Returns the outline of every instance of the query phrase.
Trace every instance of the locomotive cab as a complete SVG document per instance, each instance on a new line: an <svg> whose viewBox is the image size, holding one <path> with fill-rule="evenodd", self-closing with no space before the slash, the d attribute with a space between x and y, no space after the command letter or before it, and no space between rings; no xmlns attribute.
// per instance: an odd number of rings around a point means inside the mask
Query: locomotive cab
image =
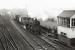
<svg viewBox="0 0 75 50"><path fill-rule="evenodd" d="M74 46L75 44L75 10L64 10L62 13L57 16L58 20L58 24L57 28L58 32L58 36L59 40L66 44L70 46Z"/></svg>

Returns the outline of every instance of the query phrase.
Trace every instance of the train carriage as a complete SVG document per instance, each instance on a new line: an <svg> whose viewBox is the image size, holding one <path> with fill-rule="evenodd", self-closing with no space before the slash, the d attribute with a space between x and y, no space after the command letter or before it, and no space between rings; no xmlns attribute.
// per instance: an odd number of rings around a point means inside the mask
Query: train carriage
<svg viewBox="0 0 75 50"><path fill-rule="evenodd" d="M75 10L64 10L62 13L57 16L58 20L58 24L57 28L58 32L58 36L59 40L66 44L70 46L74 46L75 44Z"/></svg>

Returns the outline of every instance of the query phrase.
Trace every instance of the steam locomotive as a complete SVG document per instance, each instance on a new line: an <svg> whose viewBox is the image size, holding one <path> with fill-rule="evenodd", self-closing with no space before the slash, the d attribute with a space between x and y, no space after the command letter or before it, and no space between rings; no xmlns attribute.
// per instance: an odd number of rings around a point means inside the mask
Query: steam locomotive
<svg viewBox="0 0 75 50"><path fill-rule="evenodd" d="M39 25L40 27L40 22L35 18L26 17L22 17L18 15L16 15L15 18L21 25L23 25L24 28L33 33L39 35L40 33L40 28Z"/></svg>
<svg viewBox="0 0 75 50"><path fill-rule="evenodd" d="M22 25L24 29L26 29L31 32L35 34L36 35L41 35L43 33L47 34L56 38L57 38L57 29L55 29L49 28L48 30L48 28L41 25L40 24L40 20L39 22L36 18L24 17L19 16L21 15L16 15L15 18L16 21L17 19L17 23L18 22Z"/></svg>

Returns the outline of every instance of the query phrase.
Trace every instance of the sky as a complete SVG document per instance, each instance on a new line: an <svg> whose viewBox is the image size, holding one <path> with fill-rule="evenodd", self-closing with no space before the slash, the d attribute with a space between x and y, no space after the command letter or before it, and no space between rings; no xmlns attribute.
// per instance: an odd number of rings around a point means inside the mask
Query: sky
<svg viewBox="0 0 75 50"><path fill-rule="evenodd" d="M27 8L27 9L29 13L28 14L32 17L34 17L46 19L48 17L55 17L60 14L63 10L75 10L75 0L0 0L0 9L4 9L2 8L9 9L17 9L21 8L19 9Z"/></svg>

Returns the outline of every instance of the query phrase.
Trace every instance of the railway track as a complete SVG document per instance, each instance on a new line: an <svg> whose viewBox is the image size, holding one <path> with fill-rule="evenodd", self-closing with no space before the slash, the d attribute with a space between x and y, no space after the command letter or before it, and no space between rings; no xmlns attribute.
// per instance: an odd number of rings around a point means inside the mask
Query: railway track
<svg viewBox="0 0 75 50"><path fill-rule="evenodd" d="M15 42L11 34L13 32L17 32L15 31L14 31L13 27L10 21L2 17L1 17L0 21L1 19L0 23L1 21L0 26L0 42L2 46L3 50L19 50L16 43ZM11 32L11 30L12 30L12 31Z"/></svg>
<svg viewBox="0 0 75 50"><path fill-rule="evenodd" d="M45 40L48 41L50 43L50 42L53 43L53 45L59 46L60 50L72 50L72 47L65 45L64 44L59 42L57 39L54 39L54 38L50 37L47 36L46 34L47 34L47 32L42 33L42 37L40 36L40 38L44 39ZM43 37L43 38L42 37Z"/></svg>
<svg viewBox="0 0 75 50"><path fill-rule="evenodd" d="M44 40L38 37L39 38L33 39L38 43L46 50L59 50L59 48L54 46L52 45L54 44L51 44Z"/></svg>
<svg viewBox="0 0 75 50"><path fill-rule="evenodd" d="M7 16L6 19L4 16L0 16L0 42L2 46L3 50L18 50L16 46L13 44L15 43L7 28L7 26L8 28L10 24ZM9 37L10 37L10 38L9 39Z"/></svg>
<svg viewBox="0 0 75 50"><path fill-rule="evenodd" d="M23 39L34 49L32 50L44 50L44 48L33 39L32 38L28 38L24 36L23 35ZM22 33L23 32L25 31L22 26L18 23L17 22L19 28L20 27L22 29L23 29ZM20 30L20 32L21 32L21 31ZM26 39L27 39L27 40L26 41Z"/></svg>
<svg viewBox="0 0 75 50"><path fill-rule="evenodd" d="M26 36L28 43L30 43L31 46L32 46L33 48L37 48L38 49L38 48L41 48L41 50L59 50L59 49L51 45L53 45L46 42L46 41L34 35L35 34L25 35L31 38L28 38ZM20 27L20 29L22 29L22 32L25 32L25 29L20 24L16 22L18 24L18 27ZM21 31L20 32L21 32ZM28 33L29 34L29 33ZM24 34L23 34L24 35ZM25 37L25 36L24 37Z"/></svg>
<svg viewBox="0 0 75 50"><path fill-rule="evenodd" d="M0 40L2 43L4 50L10 50L10 49L13 50L18 50L18 49L14 41L7 28L8 27L4 27L7 26L5 25L6 26L2 25L3 27L1 27L0 32L2 35L2 36ZM11 46L11 47L10 48L10 46ZM12 48L13 49L11 49L11 48Z"/></svg>

